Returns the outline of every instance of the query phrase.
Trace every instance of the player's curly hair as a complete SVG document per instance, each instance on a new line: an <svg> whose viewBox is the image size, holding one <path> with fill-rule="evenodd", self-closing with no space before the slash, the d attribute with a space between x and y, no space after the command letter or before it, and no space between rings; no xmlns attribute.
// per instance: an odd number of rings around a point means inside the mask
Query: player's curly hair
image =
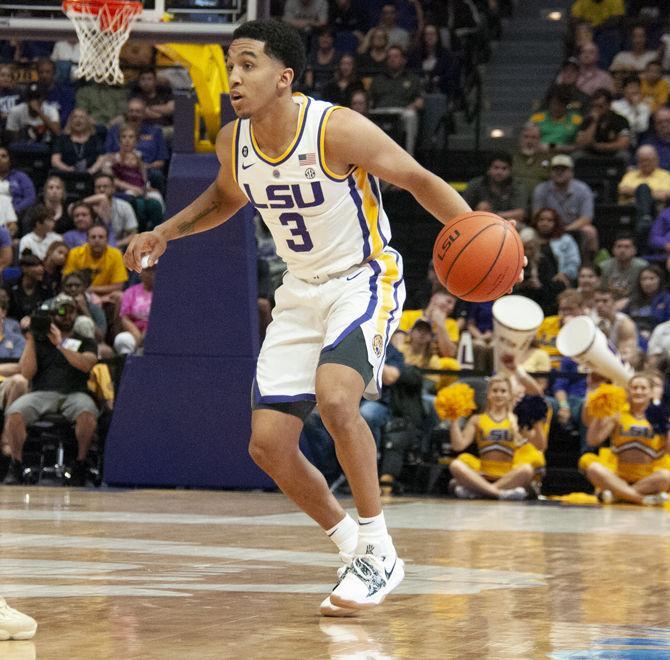
<svg viewBox="0 0 670 660"><path fill-rule="evenodd" d="M287 67L294 71L294 83L300 80L306 65L306 56L303 41L298 31L293 26L278 20L271 19L267 20L254 20L246 22L236 29L233 34L233 40L243 38L257 40L265 43L264 51L267 55L280 61Z"/></svg>

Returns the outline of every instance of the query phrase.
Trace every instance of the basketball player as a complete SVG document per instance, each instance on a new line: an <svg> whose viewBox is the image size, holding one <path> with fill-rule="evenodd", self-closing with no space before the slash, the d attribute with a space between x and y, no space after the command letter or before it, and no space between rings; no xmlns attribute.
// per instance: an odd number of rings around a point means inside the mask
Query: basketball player
<svg viewBox="0 0 670 660"><path fill-rule="evenodd" d="M140 273L143 254L151 265L165 252L167 242L215 228L249 202L260 211L288 268L258 360L253 390L251 457L301 509L311 516L337 545L345 563L333 592L321 605L323 615L350 615L357 609L376 606L403 580L404 567L389 536L381 507L375 442L359 411L360 398L378 398L386 346L399 321L405 295L401 256L389 246L390 230L380 194L379 178L411 192L420 204L443 223L471 209L451 186L425 169L366 118L356 112L292 93L292 86L302 75L306 55L298 32L280 21L250 21L236 30L226 58L231 102L238 119L222 128L215 143L221 169L215 182L187 207L151 231L136 235L124 256L127 267ZM324 477L305 459L298 446L302 424L316 400L357 505L358 523L349 517L329 491Z"/></svg>

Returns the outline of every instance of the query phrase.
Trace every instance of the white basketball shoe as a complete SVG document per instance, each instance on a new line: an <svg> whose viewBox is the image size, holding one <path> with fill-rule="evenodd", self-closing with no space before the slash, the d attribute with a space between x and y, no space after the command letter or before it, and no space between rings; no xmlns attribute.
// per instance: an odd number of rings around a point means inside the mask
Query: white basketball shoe
<svg viewBox="0 0 670 660"><path fill-rule="evenodd" d="M404 577L404 561L398 558L394 548L389 555L382 557L372 554L356 555L349 566L345 570L330 596L331 604L341 608L358 609L364 609L374 607L382 603L387 595L398 586Z"/></svg>
<svg viewBox="0 0 670 660"><path fill-rule="evenodd" d="M4 598L0 597L0 640L27 640L33 637L37 628L37 624L35 620L19 611L8 606Z"/></svg>
<svg viewBox="0 0 670 660"><path fill-rule="evenodd" d="M324 599L320 605L320 613L322 616L333 617L352 617L358 614L357 610L350 608L336 606L331 602L330 595ZM338 585L351 564L353 560L354 556L340 551L339 555L344 564L337 570L338 580Z"/></svg>

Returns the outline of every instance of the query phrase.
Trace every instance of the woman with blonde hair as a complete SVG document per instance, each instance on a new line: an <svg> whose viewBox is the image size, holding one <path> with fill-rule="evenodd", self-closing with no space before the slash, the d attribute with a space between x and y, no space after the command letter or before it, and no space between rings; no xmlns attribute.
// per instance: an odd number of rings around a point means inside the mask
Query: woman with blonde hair
<svg viewBox="0 0 670 660"><path fill-rule="evenodd" d="M627 389L627 406L614 415L597 418L590 416L588 403L584 406L582 418L587 428L586 441L589 447L598 447L609 437L610 448L600 448L598 454L584 453L579 462L579 468L595 487L601 501L608 504L615 500L650 506L662 505L670 499L667 492L670 488L670 432L668 428L668 414L659 406L652 404L656 383L653 375L640 371L630 379Z"/></svg>
<svg viewBox="0 0 670 660"><path fill-rule="evenodd" d="M460 453L476 440L479 458L467 453L461 453L449 466L455 481L455 495L463 499L473 499L483 497L505 500L523 500L528 496L527 488L545 464L543 453L546 449L547 443L542 420L534 422L530 429L521 430L516 416L513 412L513 395L510 381L505 375L497 374L489 379L485 412L470 417L462 430L457 422L451 423L451 448Z"/></svg>
<svg viewBox="0 0 670 660"><path fill-rule="evenodd" d="M56 233L62 234L72 228L72 221L68 212L66 201L66 191L65 184L62 178L55 174L51 174L46 181L41 196L44 206L52 212L55 222L55 229ZM31 229L26 227L24 233Z"/></svg>
<svg viewBox="0 0 670 660"><path fill-rule="evenodd" d="M78 172L94 174L102 168L104 160L102 155L103 149L96 132L94 123L84 108L75 108L70 114L63 131L55 141L51 161L52 168L66 172Z"/></svg>

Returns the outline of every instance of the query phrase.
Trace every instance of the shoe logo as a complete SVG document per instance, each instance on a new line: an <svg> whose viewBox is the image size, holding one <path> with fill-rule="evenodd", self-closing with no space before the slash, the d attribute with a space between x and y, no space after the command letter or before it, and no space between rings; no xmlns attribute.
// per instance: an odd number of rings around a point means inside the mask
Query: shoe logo
<svg viewBox="0 0 670 660"><path fill-rule="evenodd" d="M389 580L392 574L394 569L397 562L397 557L390 571L387 571L385 567L384 570L386 576L386 579Z"/></svg>
<svg viewBox="0 0 670 660"><path fill-rule="evenodd" d="M368 597L373 595L386 586L386 582L380 574L368 560L362 557L357 557L352 564L350 571L368 587Z"/></svg>
<svg viewBox="0 0 670 660"><path fill-rule="evenodd" d="M255 165L255 162L253 162L248 164L242 163L242 169L245 170Z"/></svg>
<svg viewBox="0 0 670 660"><path fill-rule="evenodd" d="M365 554L374 554L374 550L375 546L372 544L367 544L366 547Z"/></svg>
<svg viewBox="0 0 670 660"><path fill-rule="evenodd" d="M346 277L346 281L350 281L354 279L360 275L363 271L358 271L357 273Z"/></svg>

